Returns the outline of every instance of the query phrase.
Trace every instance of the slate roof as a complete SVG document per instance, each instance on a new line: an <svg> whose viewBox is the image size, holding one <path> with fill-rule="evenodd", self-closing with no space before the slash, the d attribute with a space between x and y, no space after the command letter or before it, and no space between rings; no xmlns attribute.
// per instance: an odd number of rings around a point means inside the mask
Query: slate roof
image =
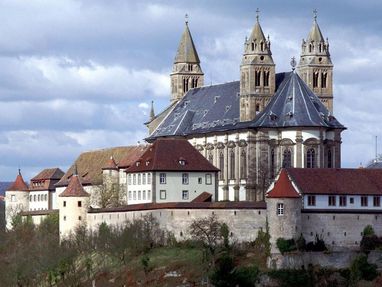
<svg viewBox="0 0 382 287"><path fill-rule="evenodd" d="M382 195L382 169L339 169L319 168L315 169L299 168L286 169L289 176L302 194L325 194L348 195Z"/></svg>
<svg viewBox="0 0 382 287"><path fill-rule="evenodd" d="M276 74L276 92L272 99L263 112L258 115L253 121L240 122L240 82L238 81L192 89L179 101L175 107L166 118L150 136L146 140L151 141L158 137L175 136L183 136L195 134L203 134L213 132L253 128L253 129L273 127L317 127L336 128L345 129L329 112L319 99L309 88L299 76L297 73L292 72Z"/></svg>
<svg viewBox="0 0 382 287"><path fill-rule="evenodd" d="M129 173L135 172L150 171L210 171L214 172L220 171L213 165L185 139L174 139L176 138L168 139L160 138L155 141L138 160L125 171ZM180 160L185 163L181 165Z"/></svg>
<svg viewBox="0 0 382 287"><path fill-rule="evenodd" d="M25 182L22 176L20 170L14 182L8 187L6 191L28 191L28 186Z"/></svg>
<svg viewBox="0 0 382 287"><path fill-rule="evenodd" d="M59 196L62 197L90 197L90 194L85 191L82 185L78 175L74 174L70 179L69 183L67 187Z"/></svg>
<svg viewBox="0 0 382 287"><path fill-rule="evenodd" d="M288 174L285 169L282 169L280 173L278 178L277 178L273 188L267 193L267 198L299 198L300 194L297 192L288 176Z"/></svg>
<svg viewBox="0 0 382 287"><path fill-rule="evenodd" d="M200 61L193 41L188 25L188 23L186 22L184 31L181 38L178 48L174 63L200 63Z"/></svg>
<svg viewBox="0 0 382 287"><path fill-rule="evenodd" d="M372 169L382 169L382 161L375 161L375 160L365 168Z"/></svg>
<svg viewBox="0 0 382 287"><path fill-rule="evenodd" d="M93 184L95 185L102 184L103 179L102 176L102 168L109 158L113 156L114 160L117 162L119 167L124 167L129 165L132 160L138 157L144 152L145 146L127 146L123 147L118 147L103 149L92 151L82 153L76 160L61 179L55 186L64 186L68 185L70 177L74 174L75 166L77 166L78 173L80 178L83 185Z"/></svg>

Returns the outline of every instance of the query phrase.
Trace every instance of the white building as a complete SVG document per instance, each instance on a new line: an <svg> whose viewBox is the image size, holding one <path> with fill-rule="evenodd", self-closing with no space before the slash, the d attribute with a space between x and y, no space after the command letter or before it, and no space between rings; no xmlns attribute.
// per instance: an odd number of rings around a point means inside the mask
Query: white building
<svg viewBox="0 0 382 287"><path fill-rule="evenodd" d="M181 202L190 202L202 194L209 193L212 200L217 200L217 174L219 170L215 167L194 148L187 140L181 139L158 139L147 149L145 153L126 170L127 178L128 204L148 203Z"/></svg>

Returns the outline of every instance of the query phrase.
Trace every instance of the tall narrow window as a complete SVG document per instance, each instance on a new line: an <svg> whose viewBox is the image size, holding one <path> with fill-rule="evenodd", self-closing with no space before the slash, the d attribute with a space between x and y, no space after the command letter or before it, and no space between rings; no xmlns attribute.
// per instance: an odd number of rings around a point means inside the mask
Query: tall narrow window
<svg viewBox="0 0 382 287"><path fill-rule="evenodd" d="M255 86L260 86L260 84L261 72L259 71L255 71Z"/></svg>
<svg viewBox="0 0 382 287"><path fill-rule="evenodd" d="M327 153L327 166L328 168L332 168L333 167L332 162L332 153L330 148Z"/></svg>
<svg viewBox="0 0 382 287"><path fill-rule="evenodd" d="M224 178L224 153L221 151L219 154L219 162L220 176L220 180L223 180Z"/></svg>
<svg viewBox="0 0 382 287"><path fill-rule="evenodd" d="M253 41L251 44L252 51L254 51L255 47L255 45Z"/></svg>
<svg viewBox="0 0 382 287"><path fill-rule="evenodd" d="M186 92L188 91L189 79L185 78L183 80L183 91Z"/></svg>
<svg viewBox="0 0 382 287"><path fill-rule="evenodd" d="M283 162L282 166L285 168L290 168L291 166L291 152L289 148L286 148L283 153Z"/></svg>
<svg viewBox="0 0 382 287"><path fill-rule="evenodd" d="M147 176L147 184L151 184L151 173L148 173Z"/></svg>
<svg viewBox="0 0 382 287"><path fill-rule="evenodd" d="M368 206L368 196L361 196L361 206Z"/></svg>
<svg viewBox="0 0 382 287"><path fill-rule="evenodd" d="M260 113L260 105L258 104L256 104L256 115Z"/></svg>
<svg viewBox="0 0 382 287"><path fill-rule="evenodd" d="M262 42L261 41L260 46L261 51L264 51L264 42Z"/></svg>
<svg viewBox="0 0 382 287"><path fill-rule="evenodd" d="M189 184L189 174L187 173L183 173L182 176L182 184Z"/></svg>
<svg viewBox="0 0 382 287"><path fill-rule="evenodd" d="M242 179L246 179L247 175L247 160L246 151L243 149L240 156L240 174Z"/></svg>
<svg viewBox="0 0 382 287"><path fill-rule="evenodd" d="M336 196L332 195L331 195L329 196L328 197L328 205L331 206L336 206Z"/></svg>
<svg viewBox="0 0 382 287"><path fill-rule="evenodd" d="M345 196L339 196L339 205L342 206L346 206L347 204L347 197Z"/></svg>
<svg viewBox="0 0 382 287"><path fill-rule="evenodd" d="M316 199L315 195L308 195L308 206L315 206L316 204Z"/></svg>
<svg viewBox="0 0 382 287"><path fill-rule="evenodd" d="M265 87L268 87L269 85L269 71L264 71L263 74L263 83Z"/></svg>
<svg viewBox="0 0 382 287"><path fill-rule="evenodd" d="M321 76L321 88L326 88L327 86L327 73L322 73Z"/></svg>
<svg viewBox="0 0 382 287"><path fill-rule="evenodd" d="M283 216L284 214L284 204L282 203L277 203L277 215L279 216Z"/></svg>
<svg viewBox="0 0 382 287"><path fill-rule="evenodd" d="M160 184L166 184L166 173L160 173Z"/></svg>
<svg viewBox="0 0 382 287"><path fill-rule="evenodd" d="M270 165L270 174L271 178L274 178L275 164L275 154L274 149L271 149L270 156L271 160Z"/></svg>
<svg viewBox="0 0 382 287"><path fill-rule="evenodd" d="M309 44L309 52L312 52L312 48L313 48L312 44Z"/></svg>
<svg viewBox="0 0 382 287"><path fill-rule="evenodd" d="M319 74L318 72L314 72L313 75L313 87L316 88L318 87L318 82Z"/></svg>
<svg viewBox="0 0 382 287"><path fill-rule="evenodd" d="M373 199L373 206L375 207L379 207L381 205L380 202L380 196L374 196Z"/></svg>
<svg viewBox="0 0 382 287"><path fill-rule="evenodd" d="M213 153L211 150L208 155L208 160L212 165L213 163Z"/></svg>
<svg viewBox="0 0 382 287"><path fill-rule="evenodd" d="M315 168L315 150L312 148L311 148L307 150L307 168Z"/></svg>
<svg viewBox="0 0 382 287"><path fill-rule="evenodd" d="M230 156L230 179L235 179L235 153L234 149L231 149Z"/></svg>

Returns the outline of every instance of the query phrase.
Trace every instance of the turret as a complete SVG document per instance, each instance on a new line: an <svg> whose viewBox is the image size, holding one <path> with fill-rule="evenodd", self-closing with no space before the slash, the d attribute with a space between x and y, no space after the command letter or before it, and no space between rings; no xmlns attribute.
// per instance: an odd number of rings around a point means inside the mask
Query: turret
<svg viewBox="0 0 382 287"><path fill-rule="evenodd" d="M75 171L71 178L67 187L59 196L58 200L59 212L59 224L60 238L62 239L68 237L70 234L75 232L76 228L82 225L86 226L86 222L87 210L89 206L89 202L90 194L85 191L82 185L79 177L77 173L77 168L75 168Z"/></svg>
<svg viewBox="0 0 382 287"><path fill-rule="evenodd" d="M201 68L199 58L189 29L187 16L186 14L185 28L181 38L173 66L173 70L170 75L171 79L171 102L175 102L181 99L187 91L193 88L199 87L203 86L204 82L204 75Z"/></svg>
<svg viewBox="0 0 382 287"><path fill-rule="evenodd" d="M302 39L302 43L300 61L297 70L300 76L310 88L320 99L330 112L333 113L333 83L332 79L333 75L333 65L330 56L328 39L325 40L317 22L317 13L315 9L313 24L306 40Z"/></svg>
<svg viewBox="0 0 382 287"><path fill-rule="evenodd" d="M6 215L5 213L6 219L6 225L7 229L12 229L12 219L21 212L29 210L29 189L22 176L20 169L19 170L18 175L13 183L8 188L5 193Z"/></svg>
<svg viewBox="0 0 382 287"><path fill-rule="evenodd" d="M240 121L246 121L253 120L257 114L261 112L275 92L275 65L272 57L271 48L271 44L269 38L265 38L264 34L259 21L259 15L257 15L257 19L249 38L246 38L244 45L244 51L240 70L241 74L240 81ZM256 13L260 13L258 9Z"/></svg>

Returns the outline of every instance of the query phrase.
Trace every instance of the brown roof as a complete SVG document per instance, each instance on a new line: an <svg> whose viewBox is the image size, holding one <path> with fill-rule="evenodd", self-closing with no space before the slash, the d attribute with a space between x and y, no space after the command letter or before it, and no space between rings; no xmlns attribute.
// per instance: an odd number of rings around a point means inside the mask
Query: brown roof
<svg viewBox="0 0 382 287"><path fill-rule="evenodd" d="M107 170L118 170L117 164L116 163L113 157L114 156L111 156L106 163L102 168L104 171L104 169Z"/></svg>
<svg viewBox="0 0 382 287"><path fill-rule="evenodd" d="M65 190L58 196L63 197L88 197L91 195L85 191L81 183L78 175L73 175L70 179L69 184Z"/></svg>
<svg viewBox="0 0 382 287"><path fill-rule="evenodd" d="M77 167L78 173L81 178L82 184L102 184L102 168L106 161L112 156L117 163L123 160L127 161L127 158L132 157L142 149L142 147L132 146L126 146L124 147L118 147L85 152L80 155L57 184L55 186L64 186L68 185L69 179L73 174L75 164ZM121 167L121 164L118 165Z"/></svg>
<svg viewBox="0 0 382 287"><path fill-rule="evenodd" d="M132 172L151 171L155 170L160 171L220 171L214 166L202 155L185 139L166 138L157 138L155 141L138 160L127 169L127 172ZM184 160L184 166L179 162Z"/></svg>
<svg viewBox="0 0 382 287"><path fill-rule="evenodd" d="M20 171L16 178L14 182L8 187L6 191L28 191L28 187L23 178Z"/></svg>
<svg viewBox="0 0 382 287"><path fill-rule="evenodd" d="M382 195L382 169L327 169L325 168L311 169L293 168L291 169L287 169L287 172L301 193L312 194L341 194L348 195L346 194L355 195Z"/></svg>
<svg viewBox="0 0 382 287"><path fill-rule="evenodd" d="M204 192L202 193L193 200L191 201L194 202L211 202L212 200L212 194L211 194L207 192Z"/></svg>
<svg viewBox="0 0 382 287"><path fill-rule="evenodd" d="M285 169L282 169L280 173L278 178L277 178L273 188L268 192L267 197L268 198L299 198L300 194L296 191L290 179L289 178L287 173Z"/></svg>
<svg viewBox="0 0 382 287"><path fill-rule="evenodd" d="M31 179L31 181L38 180L42 180L53 179L60 180L64 174L64 172L59 168L48 168L41 171L41 172Z"/></svg>
<svg viewBox="0 0 382 287"><path fill-rule="evenodd" d="M168 209L266 209L266 203L263 201L255 202L245 201L237 202L231 201L225 202L181 202L159 203L155 203L135 204L117 207L111 208L89 208L88 213L111 212L115 212L136 211L145 210Z"/></svg>
<svg viewBox="0 0 382 287"><path fill-rule="evenodd" d="M118 163L119 168L127 168L138 159L139 159L148 148L150 146L146 145L140 145L132 147L131 148L127 153Z"/></svg>

